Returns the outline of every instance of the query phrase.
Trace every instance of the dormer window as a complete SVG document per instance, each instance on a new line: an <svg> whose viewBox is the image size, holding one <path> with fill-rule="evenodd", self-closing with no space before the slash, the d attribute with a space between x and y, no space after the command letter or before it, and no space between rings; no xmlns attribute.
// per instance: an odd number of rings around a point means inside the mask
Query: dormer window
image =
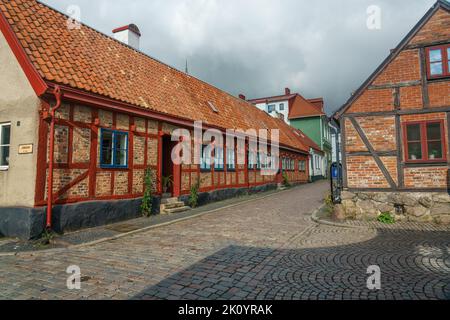
<svg viewBox="0 0 450 320"><path fill-rule="evenodd" d="M271 113L275 111L276 109L276 105L272 104L273 105L268 105L268 113Z"/></svg>
<svg viewBox="0 0 450 320"><path fill-rule="evenodd" d="M447 77L450 77L450 44L445 45L427 48L427 60L428 78L431 79Z"/></svg>

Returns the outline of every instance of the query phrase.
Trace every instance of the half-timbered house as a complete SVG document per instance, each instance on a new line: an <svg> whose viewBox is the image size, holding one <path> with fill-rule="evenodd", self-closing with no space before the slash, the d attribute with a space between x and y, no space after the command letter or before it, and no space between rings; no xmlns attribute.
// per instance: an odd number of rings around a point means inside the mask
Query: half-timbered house
<svg viewBox="0 0 450 320"><path fill-rule="evenodd" d="M199 182L202 201L218 199L245 191L256 191L274 187L282 181L280 171L284 170L292 183L308 182L308 146L302 143L301 136L295 133L283 122L273 118L249 103L156 60L134 48L82 24L78 24L59 12L35 0L0 1L0 140L0 235L29 238L38 236L46 225L59 232L109 223L137 216L144 190L144 171L151 167L154 179L154 195L160 197L164 190L162 177L171 177L173 182L167 191L177 198L185 199L194 183ZM195 121L202 121L204 129L215 129L225 134L227 129L257 130L266 129L279 129L280 172L275 175L262 175L260 161L237 164L236 149L225 146L215 154L216 163L176 164L171 161L171 152L174 146L171 136L175 128L184 128L193 133ZM135 25L114 30L114 32L134 32L133 41L137 43L140 33ZM191 145L203 142L192 139ZM122 34L118 39L130 39Z"/></svg>
<svg viewBox="0 0 450 320"><path fill-rule="evenodd" d="M359 218L363 217L376 218L379 214L387 212L395 214L396 218L423 221L450 222L449 170L450 156L449 152L450 94L450 4L445 1L438 1L426 14L360 88L337 113L341 123L342 133L342 152L344 172L344 189L342 205L347 217Z"/></svg>

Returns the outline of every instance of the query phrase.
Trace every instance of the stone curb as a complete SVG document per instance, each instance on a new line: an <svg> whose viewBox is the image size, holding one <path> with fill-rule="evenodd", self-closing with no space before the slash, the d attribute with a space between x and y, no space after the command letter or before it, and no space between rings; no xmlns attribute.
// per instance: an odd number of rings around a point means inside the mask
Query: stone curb
<svg viewBox="0 0 450 320"><path fill-rule="evenodd" d="M103 238L93 241L75 245L71 245L67 247L63 248L58 248L43 250L34 251L14 252L8 252L0 253L0 257L13 256L28 256L43 255L47 254L63 252L72 249L78 249L87 247L106 242L115 240L147 231L158 228L174 224L196 218L225 209L231 208L240 205L264 199L290 191L296 188L295 187L286 190L282 190L271 194L259 197L252 199L246 200L233 204L199 213L194 215L150 226L135 230L110 237Z"/></svg>
<svg viewBox="0 0 450 320"><path fill-rule="evenodd" d="M311 220L316 223L318 224L330 226L345 228L356 229L364 229L371 228L368 226L358 226L350 225L343 223L333 222L322 219L318 217L318 213L324 209L326 205L324 203L323 205L314 211L311 216Z"/></svg>

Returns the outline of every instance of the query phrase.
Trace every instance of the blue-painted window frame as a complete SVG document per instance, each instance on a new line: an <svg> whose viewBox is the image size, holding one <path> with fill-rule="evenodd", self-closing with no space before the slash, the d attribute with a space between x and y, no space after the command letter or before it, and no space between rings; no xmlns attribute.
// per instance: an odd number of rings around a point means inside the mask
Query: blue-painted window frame
<svg viewBox="0 0 450 320"><path fill-rule="evenodd" d="M101 128L100 131L100 137L99 141L100 151L100 167L108 169L127 169L129 160L129 133L125 131ZM126 149L124 149L126 153L126 158L125 156L126 161L125 165L119 165L115 164L115 160L117 147L117 134L126 136ZM112 156L111 154L113 164L103 164L103 138L104 132L110 132L112 135L112 146L111 150Z"/></svg>

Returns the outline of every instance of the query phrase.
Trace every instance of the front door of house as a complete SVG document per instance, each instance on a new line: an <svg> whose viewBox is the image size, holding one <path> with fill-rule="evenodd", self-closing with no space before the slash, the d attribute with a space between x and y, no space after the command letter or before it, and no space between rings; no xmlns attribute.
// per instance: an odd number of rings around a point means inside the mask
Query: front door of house
<svg viewBox="0 0 450 320"><path fill-rule="evenodd" d="M180 183L181 185L181 165L175 164L172 160L172 150L176 147L178 143L171 140L171 135L165 135L162 140L163 141L162 156L162 164L161 187L164 193L170 193L174 197L180 196L181 191Z"/></svg>

